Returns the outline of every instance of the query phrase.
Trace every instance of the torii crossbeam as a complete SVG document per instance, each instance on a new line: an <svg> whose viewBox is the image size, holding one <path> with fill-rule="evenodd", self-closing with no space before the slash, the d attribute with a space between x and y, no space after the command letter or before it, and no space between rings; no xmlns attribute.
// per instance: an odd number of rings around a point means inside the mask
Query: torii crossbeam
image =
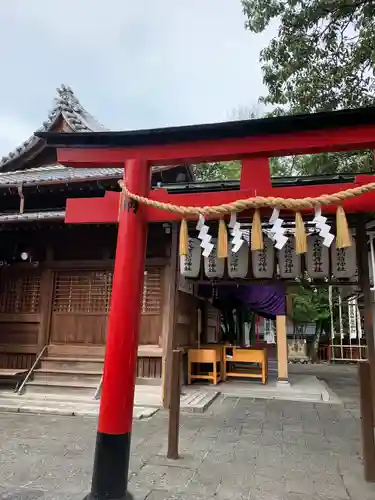
<svg viewBox="0 0 375 500"><path fill-rule="evenodd" d="M257 195L302 198L332 193L375 181L374 176L358 176L354 183L297 187L272 188L268 159L273 156L366 149L375 147L375 107L362 109L206 125L128 132L68 133L40 133L50 147L57 148L57 159L61 164L77 168L84 167L123 166L127 188L133 193L160 201L193 206L216 205ZM66 223L119 223L113 287L108 326L106 351L92 487L89 498L103 500L129 498L127 485L140 311L148 222L176 220L176 215L140 205L136 210L129 207L119 213L119 193L107 192L103 198L79 199L67 200ZM171 195L162 189L150 191L152 166L157 165L222 161L231 159L242 159L240 191ZM375 192L345 201L344 208L349 213L371 212L375 210ZM369 359L375 368L372 327L367 321L367 336ZM335 207L326 207L327 212L333 211Z"/></svg>

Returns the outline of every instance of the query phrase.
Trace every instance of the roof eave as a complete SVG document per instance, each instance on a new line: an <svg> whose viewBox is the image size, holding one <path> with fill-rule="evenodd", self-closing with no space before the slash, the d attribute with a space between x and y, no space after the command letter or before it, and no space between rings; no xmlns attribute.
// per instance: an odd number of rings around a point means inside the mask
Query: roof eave
<svg viewBox="0 0 375 500"><path fill-rule="evenodd" d="M296 132L331 129L345 126L349 127L375 124L375 107L362 108L298 115L293 115L209 124L128 131L84 132L85 133L64 134L52 132L38 132L37 135L45 139L48 146L57 147L94 147L102 148L162 145L166 144L252 137L276 134L284 134Z"/></svg>

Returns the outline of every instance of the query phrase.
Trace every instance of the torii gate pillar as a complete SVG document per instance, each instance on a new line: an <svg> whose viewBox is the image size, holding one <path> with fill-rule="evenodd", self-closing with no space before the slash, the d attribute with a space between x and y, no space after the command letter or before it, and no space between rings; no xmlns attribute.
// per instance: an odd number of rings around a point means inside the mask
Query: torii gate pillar
<svg viewBox="0 0 375 500"><path fill-rule="evenodd" d="M146 248L147 228L146 207L129 203L120 213L113 285L108 325L102 390L91 493L86 498L92 500L109 500L131 498L127 490L132 420L141 305ZM128 187L132 192L144 196L149 196L151 168L146 161L134 160L127 160L125 164L125 180Z"/></svg>

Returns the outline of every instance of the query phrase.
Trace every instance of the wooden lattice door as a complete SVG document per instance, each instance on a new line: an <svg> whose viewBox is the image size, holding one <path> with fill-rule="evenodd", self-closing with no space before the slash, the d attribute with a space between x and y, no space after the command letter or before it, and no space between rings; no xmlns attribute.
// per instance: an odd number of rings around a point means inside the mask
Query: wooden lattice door
<svg viewBox="0 0 375 500"><path fill-rule="evenodd" d="M41 277L39 269L31 270L16 271L5 269L0 273L0 344L18 346L36 346L38 342L38 335L40 319L40 312L41 304L40 297Z"/></svg>
<svg viewBox="0 0 375 500"><path fill-rule="evenodd" d="M142 312L139 343L141 344L158 345L160 340L162 327L163 285L163 267L149 267L145 270L144 283L141 312Z"/></svg>
<svg viewBox="0 0 375 500"><path fill-rule="evenodd" d="M63 271L56 273L52 307L50 342L54 344L72 344L105 345L106 329L112 289L113 270L103 270L101 271ZM162 284L163 268L152 266L145 271L144 286L141 308L142 313L139 344L158 344L162 326Z"/></svg>
<svg viewBox="0 0 375 500"><path fill-rule="evenodd" d="M107 317L109 311L113 274L112 270L103 270L99 271L61 271L56 274L52 307L50 343L83 344L90 344L103 345L105 341Z"/></svg>

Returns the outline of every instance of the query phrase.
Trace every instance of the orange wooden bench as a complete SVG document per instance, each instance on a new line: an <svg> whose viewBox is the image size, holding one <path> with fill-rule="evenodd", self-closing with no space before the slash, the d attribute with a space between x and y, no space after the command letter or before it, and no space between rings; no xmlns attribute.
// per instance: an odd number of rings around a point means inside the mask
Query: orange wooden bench
<svg viewBox="0 0 375 500"><path fill-rule="evenodd" d="M188 349L188 384L190 385L192 381L198 379L209 380L215 385L221 380L222 364L222 348L215 347L195 349ZM192 368L193 363L200 365L205 364L213 366L211 372L194 374Z"/></svg>
<svg viewBox="0 0 375 500"><path fill-rule="evenodd" d="M223 346L224 354L224 373L223 380L225 381L229 377L241 377L261 379L262 383L266 385L268 378L268 358L266 349L242 348L230 346ZM230 365L245 365L243 370L236 371L231 371ZM247 365L254 365L248 369Z"/></svg>

